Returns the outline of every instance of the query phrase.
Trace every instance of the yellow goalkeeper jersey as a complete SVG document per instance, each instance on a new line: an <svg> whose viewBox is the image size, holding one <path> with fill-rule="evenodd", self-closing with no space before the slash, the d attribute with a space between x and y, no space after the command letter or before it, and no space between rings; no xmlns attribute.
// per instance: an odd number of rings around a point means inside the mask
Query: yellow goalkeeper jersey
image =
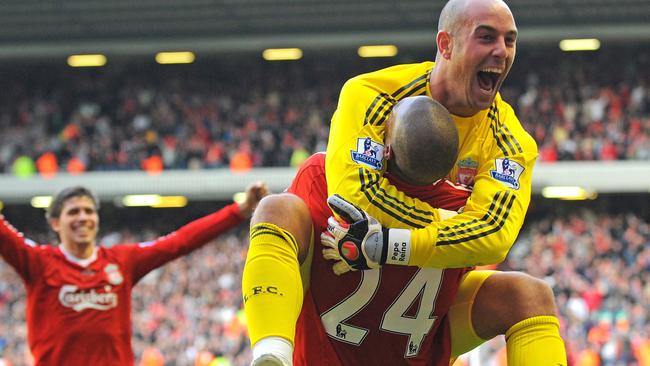
<svg viewBox="0 0 650 366"><path fill-rule="evenodd" d="M394 104L405 97L419 95L430 95L429 75L434 65L433 61L424 63L399 65L354 77L343 86L337 108L332 119L326 158L326 175L329 195L338 194L356 204L378 220L386 227L412 229L410 265L423 267L454 268L497 263L504 259L519 233L530 201L532 169L538 154L535 141L522 127L512 108L497 95L491 107L471 117L452 116L459 132L459 154L457 162L447 177L451 181L468 187L472 192L462 213L442 222L437 210L426 203L405 195L382 176L386 163L383 159L385 125Z"/></svg>

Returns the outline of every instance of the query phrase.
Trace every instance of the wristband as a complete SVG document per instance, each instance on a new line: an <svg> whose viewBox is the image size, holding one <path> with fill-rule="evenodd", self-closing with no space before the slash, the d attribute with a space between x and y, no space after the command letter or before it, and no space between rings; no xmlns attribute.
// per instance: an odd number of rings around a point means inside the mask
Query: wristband
<svg viewBox="0 0 650 366"><path fill-rule="evenodd" d="M390 229L388 232L388 239L387 243L388 249L388 254L386 260L386 264L407 265L408 266L411 252L411 245L410 241L411 237L411 231L407 229Z"/></svg>

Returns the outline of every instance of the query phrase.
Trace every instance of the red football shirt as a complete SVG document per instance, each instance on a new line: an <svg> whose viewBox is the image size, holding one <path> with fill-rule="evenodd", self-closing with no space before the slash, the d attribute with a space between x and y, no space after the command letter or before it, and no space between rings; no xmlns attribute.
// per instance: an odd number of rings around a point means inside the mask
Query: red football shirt
<svg viewBox="0 0 650 366"><path fill-rule="evenodd" d="M98 247L94 254L94 260L84 267L66 257L60 248L47 245L39 246L26 239L18 232L0 214L0 255L15 269L25 282L27 294L27 305L26 318L28 329L28 343L35 359L36 365L134 365L134 357L131 345L131 291L133 286L150 271L205 244L216 236L243 221L236 204L232 204L219 211L185 225L176 231L150 242L117 245L110 248Z"/></svg>
<svg viewBox="0 0 650 366"><path fill-rule="evenodd" d="M333 262L325 260L321 254L320 234L326 229L327 219L332 214L326 203L327 193L324 164L326 154L315 154L306 161L296 175L288 191L300 196L308 205L314 225L314 252L311 268L310 288L305 296L302 310L297 325L294 355L294 365L423 365L448 366L450 354L449 324L446 315L457 291L460 279L467 269L441 269L400 266L385 266L377 270L350 272L340 276L334 275L331 268ZM412 186L387 175L391 182L403 192L427 202L436 207L457 210L464 205L471 191L442 180L431 186Z"/></svg>

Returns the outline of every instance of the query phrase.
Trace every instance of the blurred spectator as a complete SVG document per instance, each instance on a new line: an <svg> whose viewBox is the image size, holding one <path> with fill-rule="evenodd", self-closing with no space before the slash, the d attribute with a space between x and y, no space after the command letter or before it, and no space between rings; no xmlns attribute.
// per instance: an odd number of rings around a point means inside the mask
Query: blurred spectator
<svg viewBox="0 0 650 366"><path fill-rule="evenodd" d="M568 344L569 358L580 366L632 365L649 366L650 344L650 223L636 214L607 214L585 209L565 215L545 215L541 218L531 217L502 268L526 271L551 283L555 291L561 318L563 335ZM166 363L180 366L229 362L235 366L249 365L250 357L243 315L240 284L248 237L245 226L219 238L216 243L158 269L145 277L133 291L133 345L138 362L156 362L158 350ZM16 366L29 365L25 360L24 290L14 272L4 263L0 263L0 338L5 345L2 355ZM108 217L104 212L106 234L101 238L102 245L151 239L157 236L155 228L169 226L169 218L160 213L156 215L137 215L152 218L137 229L114 231L109 226L115 219L128 213L122 213ZM491 347L496 356L503 343ZM41 233L28 233L29 237L38 238Z"/></svg>
<svg viewBox="0 0 650 366"><path fill-rule="evenodd" d="M31 157L24 155L19 155L13 163L12 171L15 176L19 178L28 178L34 175L36 171L35 163Z"/></svg>
<svg viewBox="0 0 650 366"><path fill-rule="evenodd" d="M329 121L336 104L336 94L347 77L386 66L379 61L341 59L272 65L255 61L225 60L174 68L119 68L105 72L33 68L33 75L13 76L4 71L5 92L0 99L0 172L11 173L15 167L24 175L35 174L35 160L51 151L60 170L87 171L142 169L153 156L155 169L203 169L296 166L303 155L326 149ZM549 282L554 287L570 355L577 365L650 365L650 227L647 219L636 213L622 215L585 211L530 219L502 268L526 271ZM549 50L521 50L502 95L512 102L523 125L538 142L541 161L586 160L650 160L650 73L650 51L638 48L614 48L591 53L560 54ZM149 274L133 291L133 346L139 362L145 362L145 349L158 349L167 364L188 365L227 361L236 366L249 364L250 358L241 307L241 274L248 234L244 229L220 238L218 242ZM30 356L25 344L25 295L18 276L0 261L0 354L15 366L28 365ZM143 227L114 231L109 223L117 218L105 218L103 245L149 240L159 233L153 219ZM232 62L249 71L245 74L232 75ZM26 233L41 242L42 233ZM622 72L610 72L613 63Z"/></svg>
<svg viewBox="0 0 650 366"><path fill-rule="evenodd" d="M271 64L235 56L232 61L222 59L184 67L139 68L135 66L117 66L95 74L78 70L56 70L55 66L32 68L28 78L14 76L9 71L3 80L9 92L0 97L0 128L5 132L0 139L0 171L8 172L20 155L36 160L45 152L54 153L59 167L79 166L75 159L82 162L86 171L141 169L152 156L160 156L164 169L204 169L228 167L233 158L240 159L243 145L248 144L252 167L294 166L303 155L324 150L327 141L329 120L336 106L335 93L349 76L385 66L382 62L343 58L324 63L306 59L299 63ZM545 48L540 55L530 50L521 50L508 82L502 91L504 98L511 101L524 126L538 142L541 161L576 160L650 160L650 75L642 70L650 70L650 52L646 49L621 46L593 53L568 54ZM232 75L231 62L247 70L246 74ZM612 63L625 72L609 73Z"/></svg>
<svg viewBox="0 0 650 366"><path fill-rule="evenodd" d="M57 174L58 168L58 164L57 159L54 153L48 151L42 154L36 161L36 167L40 175L45 178L51 178Z"/></svg>
<svg viewBox="0 0 650 366"><path fill-rule="evenodd" d="M142 353L140 362L138 366L164 366L164 357L158 348L154 347L147 347Z"/></svg>
<svg viewBox="0 0 650 366"><path fill-rule="evenodd" d="M526 271L549 282L553 286L563 323L564 337L577 365L643 365L639 351L641 343L647 346L647 330L650 324L650 224L635 214L600 214L584 209L565 216L548 217L535 221L529 221L527 230L521 234L514 249L503 266L510 269Z"/></svg>

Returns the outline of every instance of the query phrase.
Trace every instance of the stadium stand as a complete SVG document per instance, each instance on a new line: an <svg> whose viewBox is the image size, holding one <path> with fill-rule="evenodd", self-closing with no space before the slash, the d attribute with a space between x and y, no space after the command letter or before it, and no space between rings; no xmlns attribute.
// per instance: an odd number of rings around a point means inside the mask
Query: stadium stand
<svg viewBox="0 0 650 366"><path fill-rule="evenodd" d="M29 70L29 77L6 70L7 90L0 99L0 129L9 132L0 136L0 171L10 173L31 168L45 173L59 171L75 173L86 171L186 169L206 169L227 167L233 164L255 167L295 166L313 152L323 150L327 141L329 120L336 104L336 93L346 78L357 73L387 65L383 63L341 60L321 65L314 60L293 64L275 65L249 60L234 65L232 60L186 66L145 68L122 65L102 71L59 70L54 66ZM521 51L510 78L503 91L504 97L515 105L520 119L538 142L542 161L576 160L650 160L650 76L640 71L650 69L650 53L642 49L619 47L588 55L581 54L559 57L559 52ZM607 71L618 58L625 60L616 74ZM246 69L246 73L234 77L230 71L238 67Z"/></svg>
<svg viewBox="0 0 650 366"><path fill-rule="evenodd" d="M306 30L322 36L304 36L300 42L318 44L317 37L333 44L357 45L354 37L320 33L340 29L348 31L376 29L377 24L403 27L404 20L420 26L419 50L431 48L431 4L423 0L411 3L390 1L336 2L324 5L310 0L306 6L282 7L267 1L245 1L225 11L213 11L207 2L151 4L155 9L130 12L119 3L67 1L60 10L15 0L7 3L2 14L8 29L0 35L0 55L22 56L25 49L43 52L42 59L3 60L0 111L0 173L27 177L39 170L44 176L58 172L113 172L211 169L296 166L307 154L324 149L328 135L328 124L341 84L350 76L397 63L426 61L432 55L408 51L395 58L366 60L327 50L310 54L300 61L271 64L243 54L210 55L191 65L164 66L136 57L117 58L101 69L71 69L46 60L47 56L66 54L72 48L88 48L84 42L108 44L119 32L141 39L152 28L164 30L157 38L184 31L186 37L215 32L245 34L278 30L291 37ZM650 365L650 206L646 187L643 194L601 196L595 203L559 203L534 197L526 225L502 269L522 270L549 281L556 294L571 365ZM622 42L588 53L562 53L553 45L521 42L513 70L501 93L517 110L518 117L539 144L541 162L572 161L628 161L650 161L650 53L647 46ZM242 226L202 249L157 270L142 280L133 293L133 343L139 365L248 365L250 356L241 309L241 273L247 245L248 229ZM647 3L637 0L625 0L621 3L575 0L564 2L512 0L512 7L525 25L544 27L542 41L555 40L555 28L601 27L612 36L622 30L633 33L630 23L645 25L635 31L647 41ZM216 202L193 202L183 210L126 209L107 204L102 208L102 244L146 240L219 206ZM25 297L20 278L0 259L0 365L26 366L31 364L26 344ZM24 203L9 202L0 184L0 209L20 231L40 243L51 242L42 213ZM336 14L351 13L334 27L326 11L313 11L313 6L338 6ZM500 343L489 344L485 364L499 365ZM148 54L151 48L126 45L121 52ZM169 28L149 13L171 18L184 14ZM112 21L90 25L104 13L110 13ZM225 45L223 38L209 41L211 50ZM46 39L60 41L51 45L32 44ZM198 29L191 13L204 17ZM46 19L36 28L23 23ZM522 27L522 38L536 36ZM352 29L363 19L363 29ZM259 46L249 41L249 51ZM374 37L384 40L386 33Z"/></svg>

